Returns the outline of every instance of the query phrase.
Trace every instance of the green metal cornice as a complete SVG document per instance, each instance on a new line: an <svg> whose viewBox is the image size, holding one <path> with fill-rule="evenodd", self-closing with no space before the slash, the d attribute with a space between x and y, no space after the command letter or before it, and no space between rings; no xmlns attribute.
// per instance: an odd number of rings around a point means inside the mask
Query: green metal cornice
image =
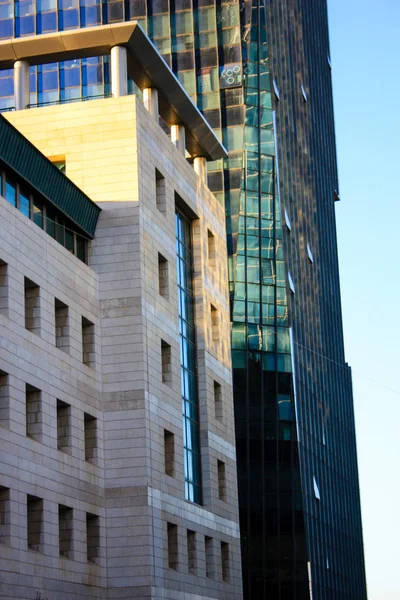
<svg viewBox="0 0 400 600"><path fill-rule="evenodd" d="M60 211L90 238L94 238L98 217L101 209L67 177L12 125L0 114L0 160L33 188L45 199Z"/></svg>

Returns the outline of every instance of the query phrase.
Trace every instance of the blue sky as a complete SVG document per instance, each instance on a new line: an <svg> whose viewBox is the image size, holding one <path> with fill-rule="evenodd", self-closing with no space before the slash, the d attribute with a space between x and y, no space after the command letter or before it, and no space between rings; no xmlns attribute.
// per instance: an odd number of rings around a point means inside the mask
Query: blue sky
<svg viewBox="0 0 400 600"><path fill-rule="evenodd" d="M400 328L399 302L400 292L400 190L397 177L400 172L400 110L400 2L396 0L328 0L338 158L341 202L336 205L346 357L353 369L353 377L366 562L369 600L400 600L399 560L400 520L400 443L399 434L400 412L400 354L399 350Z"/></svg>

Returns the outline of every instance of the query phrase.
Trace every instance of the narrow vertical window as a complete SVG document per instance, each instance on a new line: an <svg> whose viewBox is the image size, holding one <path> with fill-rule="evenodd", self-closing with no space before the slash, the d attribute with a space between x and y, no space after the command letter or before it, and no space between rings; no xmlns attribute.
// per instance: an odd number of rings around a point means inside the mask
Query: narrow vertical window
<svg viewBox="0 0 400 600"><path fill-rule="evenodd" d="M220 384L218 382L214 381L213 385L214 395L214 399L215 417L217 420L221 421L223 420L223 416L222 393L222 388Z"/></svg>
<svg viewBox="0 0 400 600"><path fill-rule="evenodd" d="M9 292L8 269L8 265L4 261L0 260L0 311L3 315L8 316L9 300Z"/></svg>
<svg viewBox="0 0 400 600"><path fill-rule="evenodd" d="M10 540L11 530L10 505L10 490L0 485L0 543L8 544Z"/></svg>
<svg viewBox="0 0 400 600"><path fill-rule="evenodd" d="M41 551L43 546L43 500L35 496L27 495L27 544L28 548L38 551Z"/></svg>
<svg viewBox="0 0 400 600"><path fill-rule="evenodd" d="M155 173L156 195L156 206L159 211L164 214L166 213L166 190L165 179L163 175L156 168Z"/></svg>
<svg viewBox="0 0 400 600"><path fill-rule="evenodd" d="M211 304L210 306L211 324L211 338L214 342L218 341L220 336L219 333L219 316L218 311L215 306Z"/></svg>
<svg viewBox="0 0 400 600"><path fill-rule="evenodd" d="M63 505L59 505L58 509L59 525L59 552L60 556L64 556L71 559L72 553L72 543L73 521L73 509Z"/></svg>
<svg viewBox="0 0 400 600"><path fill-rule="evenodd" d="M174 444L174 434L169 431L164 430L164 451L165 469L165 473L173 478L174 474L175 451Z"/></svg>
<svg viewBox="0 0 400 600"><path fill-rule="evenodd" d="M169 294L169 289L168 266L168 260L158 253L158 267L159 289L159 294L165 298L168 298Z"/></svg>
<svg viewBox="0 0 400 600"><path fill-rule="evenodd" d="M71 444L71 409L70 405L61 401L62 400L57 400L57 448L62 451L68 453L70 452Z"/></svg>
<svg viewBox="0 0 400 600"><path fill-rule="evenodd" d="M230 577L230 566L229 561L230 563L229 551L229 547L228 543L224 542L221 542L221 554L222 574L222 578L224 582L228 582Z"/></svg>
<svg viewBox="0 0 400 600"><path fill-rule="evenodd" d="M5 427L9 427L10 421L10 399L9 378L8 374L1 370L0 371L0 425Z"/></svg>
<svg viewBox="0 0 400 600"><path fill-rule="evenodd" d="M24 289L25 311L25 327L30 331L40 336L40 287L28 278L24 278Z"/></svg>
<svg viewBox="0 0 400 600"><path fill-rule="evenodd" d="M82 317L82 343L83 363L93 368L94 368L95 364L95 335L94 324L84 317Z"/></svg>
<svg viewBox="0 0 400 600"><path fill-rule="evenodd" d="M86 528L87 550L87 562L96 562L100 554L99 550L100 542L100 530L99 517L96 515L87 512L86 517Z"/></svg>
<svg viewBox="0 0 400 600"><path fill-rule="evenodd" d="M176 232L177 266L180 345L181 379L181 386L183 418L184 453L185 489L185 498L192 502L201 503L200 446L199 439L198 399L197 392L194 305L192 278L193 267L191 233L191 222L180 212L176 210Z"/></svg>
<svg viewBox="0 0 400 600"><path fill-rule="evenodd" d="M218 486L218 495L219 499L225 501L226 499L226 482L225 463L219 460L217 460L217 464Z"/></svg>
<svg viewBox="0 0 400 600"><path fill-rule="evenodd" d="M42 441L43 419L43 414L41 394L40 390L26 383L26 435L36 441L40 442Z"/></svg>
<svg viewBox="0 0 400 600"><path fill-rule="evenodd" d="M171 523L167 523L167 532L168 554L168 567L171 569L177 570L178 566L178 536L177 525Z"/></svg>
<svg viewBox="0 0 400 600"><path fill-rule="evenodd" d="M187 530L187 537L188 567L188 571L192 574L196 574L197 568L197 563L196 532L189 530Z"/></svg>
<svg viewBox="0 0 400 600"><path fill-rule="evenodd" d="M215 565L214 554L214 547L213 538L209 537L210 536L205 536L205 552L206 574L208 578L215 578L215 570L214 563Z"/></svg>
<svg viewBox="0 0 400 600"><path fill-rule="evenodd" d="M97 422L96 418L84 412L84 430L85 452L85 461L93 462L97 457L98 441Z"/></svg>
<svg viewBox="0 0 400 600"><path fill-rule="evenodd" d="M68 354L70 350L69 320L69 311L68 306L61 301L56 298L55 301L55 336L56 346Z"/></svg>
<svg viewBox="0 0 400 600"><path fill-rule="evenodd" d="M165 342L166 341L161 340L161 358L162 378L162 382L170 386L171 386L172 382L171 358L171 346Z"/></svg>
<svg viewBox="0 0 400 600"><path fill-rule="evenodd" d="M214 268L216 263L216 244L215 237L211 231L207 229L207 248L208 260L211 267Z"/></svg>

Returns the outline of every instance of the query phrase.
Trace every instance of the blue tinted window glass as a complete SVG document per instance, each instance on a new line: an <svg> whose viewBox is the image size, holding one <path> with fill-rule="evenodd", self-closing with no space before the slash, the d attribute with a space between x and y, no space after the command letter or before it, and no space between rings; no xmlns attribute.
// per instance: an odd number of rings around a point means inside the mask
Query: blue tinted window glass
<svg viewBox="0 0 400 600"><path fill-rule="evenodd" d="M43 228L43 208L42 204L38 201L34 199L33 206L33 220L35 224L42 228Z"/></svg>
<svg viewBox="0 0 400 600"><path fill-rule="evenodd" d="M13 37L13 20L9 19L5 19L7 20L0 20L0 39L9 38Z"/></svg>
<svg viewBox="0 0 400 600"><path fill-rule="evenodd" d="M16 206L16 184L13 182L7 179L6 181L5 192L5 197L8 202L14 206Z"/></svg>
<svg viewBox="0 0 400 600"><path fill-rule="evenodd" d="M81 0L80 4L81 4L80 12L81 22L81 26L84 27L99 25L101 24L101 9L100 0Z"/></svg>
<svg viewBox="0 0 400 600"><path fill-rule="evenodd" d="M29 218L30 218L30 205L29 194L25 192L21 191L20 190L19 199L19 209L23 214Z"/></svg>

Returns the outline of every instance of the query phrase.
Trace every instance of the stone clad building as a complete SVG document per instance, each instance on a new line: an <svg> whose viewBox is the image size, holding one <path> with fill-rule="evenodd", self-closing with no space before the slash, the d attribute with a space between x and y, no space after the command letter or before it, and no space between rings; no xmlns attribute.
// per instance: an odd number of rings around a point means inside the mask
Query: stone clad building
<svg viewBox="0 0 400 600"><path fill-rule="evenodd" d="M132 42L121 50L102 38L102 50L109 49L113 65L113 98L19 110L0 118L0 598L25 600L116 599L242 599L231 365L225 212L205 184L206 161L223 158L225 150L143 33L130 23L119 28ZM121 74L126 67L140 90L137 95L123 95ZM21 58L17 69L19 100L24 104L24 63ZM80 53L88 41L78 30L75 40ZM74 32L70 32L69 58L74 53ZM158 122L159 114L171 132L169 137ZM57 38L43 45L51 54ZM24 50L30 52L28 38Z"/></svg>

